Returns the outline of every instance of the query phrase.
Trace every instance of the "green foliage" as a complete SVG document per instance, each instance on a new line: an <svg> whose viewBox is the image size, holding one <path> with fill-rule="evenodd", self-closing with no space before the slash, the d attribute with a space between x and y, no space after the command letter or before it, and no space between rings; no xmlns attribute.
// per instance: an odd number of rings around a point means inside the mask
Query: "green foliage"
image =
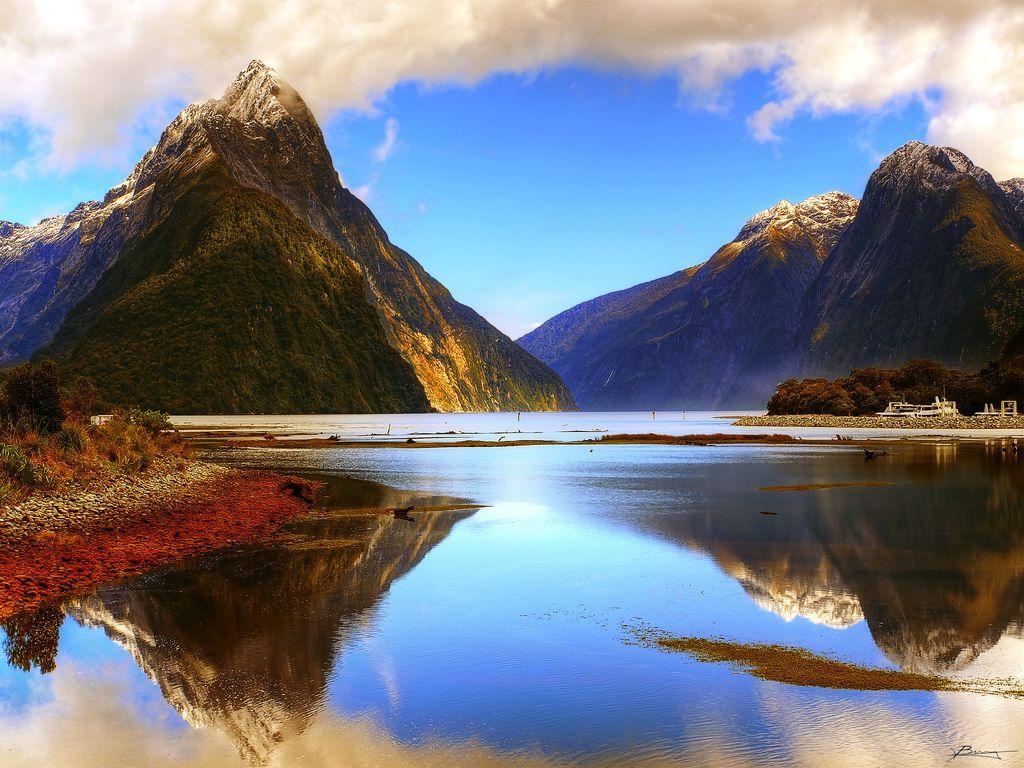
<svg viewBox="0 0 1024 768"><path fill-rule="evenodd" d="M8 663L12 666L26 672L37 666L44 675L53 672L56 668L56 657L58 649L60 628L64 619L63 609L55 605L47 605L33 612L17 615L0 624L4 631L4 650Z"/></svg>
<svg viewBox="0 0 1024 768"><path fill-rule="evenodd" d="M7 477L29 485L34 484L34 469L23 450L19 446L3 444L0 447L0 469Z"/></svg>
<svg viewBox="0 0 1024 768"><path fill-rule="evenodd" d="M58 446L66 453L80 453L84 451L88 442L88 436L87 431L84 426L76 422L68 422L57 435Z"/></svg>
<svg viewBox="0 0 1024 768"><path fill-rule="evenodd" d="M61 400L57 365L53 361L45 360L40 362L30 362L15 367L7 371L0 382L0 425L9 429L30 430L42 435L58 430L65 416Z"/></svg>
<svg viewBox="0 0 1024 768"><path fill-rule="evenodd" d="M88 376L97 383L104 401L116 404L135 403L173 413L211 413L376 412L429 410L429 403L409 364L390 346L359 269L339 247L304 224L279 201L256 191L239 188L217 175L216 167L205 170L203 180L193 181L158 225L124 251L87 300L70 314L50 351L62 359L71 372Z"/></svg>
<svg viewBox="0 0 1024 768"><path fill-rule="evenodd" d="M99 391L91 381L84 377L77 377L71 384L61 390L61 398L65 414L65 420L81 424L88 424L96 411L99 400Z"/></svg>
<svg viewBox="0 0 1024 768"><path fill-rule="evenodd" d="M67 416L59 430L42 433L35 431L31 425L40 423L37 418L23 417L17 425L0 426L0 505L13 504L36 490L50 490L67 481L80 481L105 475L112 471L132 473L145 471L157 458L176 466L187 460L191 450L179 434L167 431L171 428L169 417L162 412L135 408L122 410L101 426L92 425L87 416L95 402L95 390L89 382L78 381L61 391L60 408ZM51 384L60 378L52 363L33 365L46 369L46 381ZM31 381L37 377L25 375Z"/></svg>
<svg viewBox="0 0 1024 768"><path fill-rule="evenodd" d="M53 480L45 469L32 463L21 446L6 444L0 444L0 480L8 484L15 483L25 486L43 488L53 487Z"/></svg>
<svg viewBox="0 0 1024 768"><path fill-rule="evenodd" d="M853 370L849 376L831 381L821 378L787 380L778 386L766 406L770 415L797 414L868 415L884 410L889 401L900 400L915 403L926 403L943 396L956 402L961 413L970 414L982 410L986 403L998 404L1002 399L1015 399L1024 405L1024 369L1018 366L990 363L977 373L950 370L931 360L912 360L897 369L864 368Z"/></svg>
<svg viewBox="0 0 1024 768"><path fill-rule="evenodd" d="M113 423L121 422L126 425L135 425L140 427L150 434L154 436L173 428L169 415L157 410L143 410L137 407L126 409L120 409L114 412Z"/></svg>

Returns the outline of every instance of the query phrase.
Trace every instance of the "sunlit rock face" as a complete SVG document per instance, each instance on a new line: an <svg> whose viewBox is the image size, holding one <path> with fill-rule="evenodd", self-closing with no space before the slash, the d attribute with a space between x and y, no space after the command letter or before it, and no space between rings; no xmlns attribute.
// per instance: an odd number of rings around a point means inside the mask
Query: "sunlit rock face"
<svg viewBox="0 0 1024 768"><path fill-rule="evenodd" d="M410 256L392 244L370 210L341 184L317 122L299 94L269 67L253 61L220 98L189 106L179 114L126 180L98 202L84 203L67 216L48 219L33 228L0 222L0 364L29 357L46 344L48 353L72 359L79 372L96 376L99 385L118 374L96 361L117 353L130 364L147 353L138 338L174 336L174 329L153 325L144 308L176 307L175 288L188 297L188 282L221 281L223 303L212 300L192 308L210 327L196 330L196 344L226 346L196 377L234 370L264 372L264 362L291 350L293 368L303 361L292 348L306 342L305 354L328 367L338 358L351 364L332 379L311 366L300 374L313 381L312 391L295 393L294 402L277 403L257 384L240 386L234 399L204 407L205 399L195 399L194 409L219 412L304 412L331 409L325 390L355 389L345 410L372 411L573 409L573 400L555 373L512 342L471 309L459 303ZM236 250L277 255L282 265L233 304L235 279L195 268L194 259L237 260ZM293 325L316 329L344 323L354 312L360 322L343 329L340 339L290 336ZM245 355L245 332L262 322L268 349ZM155 349L139 364L147 370L173 369L175 364ZM401 360L377 369L367 349ZM392 403L375 403L370 393L390 387ZM264 313L231 325L229 321L255 306ZM241 223L270 221L274 226L247 233ZM138 376L125 375L122 397L135 402L130 382ZM274 290L292 276L288 269L299 272L286 291ZM143 306L127 317L122 304ZM243 347L242 354L232 355L232 343ZM267 324L283 314L295 319ZM169 381L170 387L187 387L185 382ZM260 269L259 261L242 276Z"/></svg>
<svg viewBox="0 0 1024 768"><path fill-rule="evenodd" d="M773 520L770 528L749 515L736 516L723 512L708 515L695 514L659 524L659 530L689 547L708 553L723 570L738 582L755 605L790 622L798 618L835 629L844 629L852 626L864 619L858 598L845 583L828 554L815 542L809 540L814 535L803 515L781 521Z"/></svg>
<svg viewBox="0 0 1024 768"><path fill-rule="evenodd" d="M413 568L469 511L418 512L415 525L383 514L371 518L335 516L302 524L283 546L267 550L246 550L230 556L210 558L144 578L124 586L104 590L69 605L69 614L85 626L101 627L110 638L124 647L189 725L222 730L253 765L267 764L278 746L306 730L323 703L328 680L344 641L371 620L376 605L392 583Z"/></svg>
<svg viewBox="0 0 1024 768"><path fill-rule="evenodd" d="M776 574L753 573L741 568L729 574L737 579L753 602L761 608L775 613L789 622L798 617L814 623L836 629L844 629L852 626L864 619L857 596L851 594L834 574L827 573L828 565L823 561L818 574L820 580L806 581L788 573Z"/></svg>
<svg viewBox="0 0 1024 768"><path fill-rule="evenodd" d="M855 198L833 191L795 204L785 200L747 220L734 240L722 246L705 264L582 304L558 315L518 341L522 346L559 371L581 406L591 410L761 407L776 384L793 370L794 335L804 294L858 209Z"/></svg>

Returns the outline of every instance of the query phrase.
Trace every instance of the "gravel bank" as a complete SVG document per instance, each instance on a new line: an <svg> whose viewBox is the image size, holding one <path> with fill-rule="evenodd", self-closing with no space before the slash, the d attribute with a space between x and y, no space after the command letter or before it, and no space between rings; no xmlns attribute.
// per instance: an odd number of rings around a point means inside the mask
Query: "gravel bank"
<svg viewBox="0 0 1024 768"><path fill-rule="evenodd" d="M952 418L926 417L915 418L863 416L801 415L782 415L778 416L750 416L742 417L733 422L734 426L747 427L816 427L844 429L848 428L933 430L964 429L990 430L997 429L1018 429L1024 431L1024 416L1010 417L988 416L963 416Z"/></svg>
<svg viewBox="0 0 1024 768"><path fill-rule="evenodd" d="M18 504L0 508L0 542L8 544L26 537L33 537L43 532L84 532L115 520L121 524L141 514L143 510L174 501L184 502L197 495L200 489L224 478L235 470L203 461L191 461L183 471L159 462L147 472L136 475L115 475L101 488L72 488L59 493L33 495Z"/></svg>
<svg viewBox="0 0 1024 768"><path fill-rule="evenodd" d="M0 512L0 622L75 595L90 593L97 585L140 574L155 568L230 545L266 541L290 520L307 513L318 484L265 472L238 470L198 461L176 470L158 467L140 476L115 478L102 490L79 489L56 495L34 497Z"/></svg>

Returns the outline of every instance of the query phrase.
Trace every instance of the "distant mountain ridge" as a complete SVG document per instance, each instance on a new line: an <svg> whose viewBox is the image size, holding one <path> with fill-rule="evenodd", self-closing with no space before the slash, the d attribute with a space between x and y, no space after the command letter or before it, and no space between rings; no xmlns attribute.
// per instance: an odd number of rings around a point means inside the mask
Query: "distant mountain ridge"
<svg viewBox="0 0 1024 768"><path fill-rule="evenodd" d="M82 203L69 216L47 219L32 228L0 222L0 365L39 354L60 357L72 371L92 376L110 399L192 412L549 410L574 408L572 397L556 375L469 308L459 303L408 254L393 245L369 209L341 184L315 119L297 92L271 69L254 60L221 97L185 108L126 180L98 202Z"/></svg>
<svg viewBox="0 0 1024 768"><path fill-rule="evenodd" d="M721 247L707 262L670 276L576 306L520 339L520 344L559 371L583 408L596 410L722 407L758 403L788 371L801 303L820 266L856 213L857 200L835 191L794 204L786 200L748 219L734 240ZM552 343L553 335L562 338L561 343Z"/></svg>
<svg viewBox="0 0 1024 768"><path fill-rule="evenodd" d="M723 246L707 262L669 277L586 302L552 318L518 342L560 373L582 407L592 410L762 407L777 384L790 376L844 376L852 367L897 365L916 357L932 358L948 366L976 370L986 362L1024 348L1024 178L997 182L958 150L911 142L887 157L870 177L862 201L835 192L813 197L795 206L786 200L750 218L733 241ZM647 287L673 285L667 294Z"/></svg>

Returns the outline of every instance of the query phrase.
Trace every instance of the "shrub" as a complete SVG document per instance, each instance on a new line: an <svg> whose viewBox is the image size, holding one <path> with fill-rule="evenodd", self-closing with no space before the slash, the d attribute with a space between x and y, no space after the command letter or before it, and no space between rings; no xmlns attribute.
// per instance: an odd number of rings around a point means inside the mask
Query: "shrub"
<svg viewBox="0 0 1024 768"><path fill-rule="evenodd" d="M43 488L50 488L54 486L54 479L44 467L34 465L20 446L4 444L0 446L0 476L6 476L6 482L14 481L24 486Z"/></svg>
<svg viewBox="0 0 1024 768"><path fill-rule="evenodd" d="M166 430L173 428L168 415L157 410L143 410L133 406L133 408L117 411L114 415L113 421L141 427L151 435L155 436Z"/></svg>
<svg viewBox="0 0 1024 768"><path fill-rule="evenodd" d="M20 482L26 485L35 485L35 472L33 466L20 446L2 444L0 448L0 471L9 478Z"/></svg>
<svg viewBox="0 0 1024 768"><path fill-rule="evenodd" d="M99 399L99 392L89 379L79 376L72 384L63 389L61 394L66 421L82 424L88 424L96 409Z"/></svg>
<svg viewBox="0 0 1024 768"><path fill-rule="evenodd" d="M59 645L60 628L64 618L63 610L59 606L47 605L33 612L11 617L1 624L5 637L3 644L8 663L12 666L26 672L30 671L33 667L38 667L43 674L52 673L56 668L56 657Z"/></svg>
<svg viewBox="0 0 1024 768"><path fill-rule="evenodd" d="M65 424L57 436L58 443L61 449L66 453L78 454L84 452L89 441L87 428L83 424L72 421Z"/></svg>
<svg viewBox="0 0 1024 768"><path fill-rule="evenodd" d="M23 363L7 371L0 385L0 422L11 429L31 429L40 434L46 434L58 430L64 418L64 411L61 402L57 364L51 361Z"/></svg>

